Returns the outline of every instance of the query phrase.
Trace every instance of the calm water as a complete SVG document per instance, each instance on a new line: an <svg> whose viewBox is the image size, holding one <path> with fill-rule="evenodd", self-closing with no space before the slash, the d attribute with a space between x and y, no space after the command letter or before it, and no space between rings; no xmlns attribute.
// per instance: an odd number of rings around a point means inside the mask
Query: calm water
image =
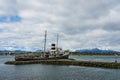
<svg viewBox="0 0 120 80"><path fill-rule="evenodd" d="M120 69L112 69L96 68L87 67L73 66L65 66L49 65L36 64L24 65L7 65L3 63L9 60L14 60L14 57L10 56L0 56L0 80L120 80ZM75 58L77 56L71 56ZM90 59L90 56L89 57L88 55L88 59ZM77 59L79 59L78 56ZM110 58L109 56L108 60ZM86 59L85 60L87 59L85 56Z"/></svg>
<svg viewBox="0 0 120 80"><path fill-rule="evenodd" d="M116 59L118 63L119 62L120 64L120 56L70 56L70 58L73 58L77 60L86 61L92 61L105 62L115 62Z"/></svg>

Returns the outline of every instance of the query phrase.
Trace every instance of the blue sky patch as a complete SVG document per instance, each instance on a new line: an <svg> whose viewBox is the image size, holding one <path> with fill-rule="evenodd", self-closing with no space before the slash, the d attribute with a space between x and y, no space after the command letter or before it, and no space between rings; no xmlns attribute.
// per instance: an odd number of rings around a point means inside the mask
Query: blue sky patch
<svg viewBox="0 0 120 80"><path fill-rule="evenodd" d="M0 23L10 23L19 22L23 19L21 17L16 15L17 16L4 16L0 17Z"/></svg>
<svg viewBox="0 0 120 80"><path fill-rule="evenodd" d="M0 32L3 32L3 29L0 29Z"/></svg>

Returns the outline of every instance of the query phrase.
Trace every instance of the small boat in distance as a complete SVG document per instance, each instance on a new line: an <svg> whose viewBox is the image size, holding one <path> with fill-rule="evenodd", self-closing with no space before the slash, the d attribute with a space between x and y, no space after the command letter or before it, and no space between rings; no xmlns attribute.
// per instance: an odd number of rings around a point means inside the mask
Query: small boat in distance
<svg viewBox="0 0 120 80"><path fill-rule="evenodd" d="M26 55L15 56L15 61L24 61L37 60L45 60L58 59L68 59L69 57L69 51L67 50L62 50L62 48L59 48L58 45L58 34L57 37L57 44L53 44L55 43L51 44L51 48L47 51L49 52L46 52L46 43L47 31L45 31L45 35L44 46L44 52L40 54L44 55L42 56L38 56L28 55L24 56Z"/></svg>

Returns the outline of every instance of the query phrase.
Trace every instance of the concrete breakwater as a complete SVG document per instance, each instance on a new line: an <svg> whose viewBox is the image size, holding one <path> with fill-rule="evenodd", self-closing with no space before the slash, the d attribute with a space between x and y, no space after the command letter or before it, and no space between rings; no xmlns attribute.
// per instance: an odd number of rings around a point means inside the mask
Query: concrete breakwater
<svg viewBox="0 0 120 80"><path fill-rule="evenodd" d="M59 65L68 65L81 66L94 67L108 68L115 69L120 69L120 63L110 62L95 62L83 61L69 60L70 59L66 60L68 59L65 59L61 60L43 60L29 61L9 61L5 62L5 64L18 65L32 64L46 64Z"/></svg>

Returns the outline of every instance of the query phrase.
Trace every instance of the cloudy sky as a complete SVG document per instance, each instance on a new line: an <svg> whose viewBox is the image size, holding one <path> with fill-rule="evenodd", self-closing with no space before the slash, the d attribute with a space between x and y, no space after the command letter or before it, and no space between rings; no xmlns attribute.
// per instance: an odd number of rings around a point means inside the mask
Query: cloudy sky
<svg viewBox="0 0 120 80"><path fill-rule="evenodd" d="M108 49L116 50L120 51L120 0L0 0L0 51L1 49L14 50L18 49L27 50L31 50L42 49L43 47L44 36L44 32L46 29L48 33L47 42L47 48L49 48L51 43L57 42L56 41L56 34L59 33L59 46L65 49L75 50L78 49L89 49L93 48Z"/></svg>

